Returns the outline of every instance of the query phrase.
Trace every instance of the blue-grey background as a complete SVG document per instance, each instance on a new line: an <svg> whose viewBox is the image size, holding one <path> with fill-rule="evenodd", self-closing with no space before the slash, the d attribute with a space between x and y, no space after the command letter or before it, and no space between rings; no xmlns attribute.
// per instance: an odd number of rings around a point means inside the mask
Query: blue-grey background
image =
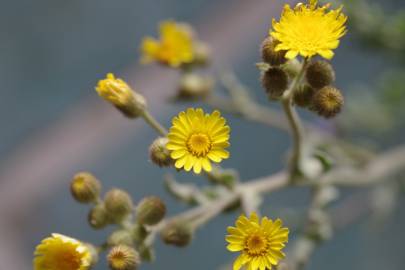
<svg viewBox="0 0 405 270"><path fill-rule="evenodd" d="M214 47L213 51L235 50L231 57L219 57L218 66L231 67L258 99L267 102L258 82L258 71L253 64L259 60L258 45L267 32L272 17L280 13L282 1L263 0L249 1L249 6L262 5L268 8L268 18L263 18L257 27L247 29L242 27L257 16L255 7L246 10L247 0L191 0L120 0L116 1L98 0L36 0L3 0L0 12L0 79L1 83L0 92L0 214L0 269L23 269L31 267L32 252L40 240L53 231L95 243L102 242L108 231L92 231L86 222L88 206L76 204L70 196L68 187L70 179L76 171L85 170L91 171L102 180L105 190L113 186L128 190L136 202L146 195L160 195L167 203L170 216L186 208L166 194L162 185L162 175L172 170L155 168L147 159L147 149L155 133L142 123L132 124L102 102L93 89L98 80L111 71L129 79L137 78L137 73L155 75L141 79L159 81L161 75L169 80L175 76L173 72L161 68L140 66L138 49L141 38L146 35L156 36L156 26L159 21L169 18L189 22L202 30L202 39L214 40L221 48ZM399 207L388 222L377 229L361 222L339 233L336 238L322 246L316 253L309 269L339 269L346 267L353 269L405 269L403 227L405 215L404 207ZM238 167L243 180L276 172L282 168L289 140L283 132L226 115L232 128L232 158L224 162L224 167ZM224 242L225 228L233 222L237 212L220 217L198 231L191 246L181 249L163 245L158 240L156 247L157 259L155 263L142 265L142 269L213 269L232 260L235 256L226 251ZM337 85L344 90L356 83L369 83L391 64L390 60L360 46L349 30L333 61L338 76ZM308 193L305 189L274 193L266 201L263 212L274 218L281 214L276 210L291 207L303 209L308 200ZM160 96L169 96L175 90L162 82L160 89L138 89L148 97L155 97L157 101L152 103L151 111L167 126L171 117L186 105L162 105L164 99ZM403 135L398 134L389 141L379 140L385 145L400 143ZM204 179L187 175L179 175L182 180L204 183ZM388 8L403 7L402 1L389 1ZM96 133L109 132L107 136L90 132L99 129L101 124L111 127ZM95 269L106 269L104 257ZM231 39L240 37L247 36L243 44Z"/></svg>

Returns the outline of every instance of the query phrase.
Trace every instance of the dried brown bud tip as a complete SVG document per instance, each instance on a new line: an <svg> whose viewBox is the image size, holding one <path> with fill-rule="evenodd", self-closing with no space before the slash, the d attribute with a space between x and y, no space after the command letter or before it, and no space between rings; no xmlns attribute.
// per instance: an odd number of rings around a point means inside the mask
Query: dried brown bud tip
<svg viewBox="0 0 405 270"><path fill-rule="evenodd" d="M335 73L332 67L328 62L324 61L314 61L308 65L306 72L306 77L307 81L313 88L318 89L329 85L333 83L335 79Z"/></svg>
<svg viewBox="0 0 405 270"><path fill-rule="evenodd" d="M262 85L271 99L277 99L281 97L286 89L288 88L288 83L289 83L287 74L286 73L283 69L276 67L270 67L262 76Z"/></svg>
<svg viewBox="0 0 405 270"><path fill-rule="evenodd" d="M275 51L275 47L279 44L279 41L278 41L273 38L269 36L262 42L261 49L262 60L267 63L271 65L276 66L283 64L289 59L285 58L286 51Z"/></svg>
<svg viewBox="0 0 405 270"><path fill-rule="evenodd" d="M72 196L80 203L86 203L95 202L98 198L101 189L101 185L99 181L92 174L85 172L80 172L75 175L72 180L70 188Z"/></svg>
<svg viewBox="0 0 405 270"><path fill-rule="evenodd" d="M342 94L339 90L335 88L330 86L326 86L316 92L313 98L312 103L311 109L317 112L321 116L326 117L324 118L329 118L333 117L340 112L342 107L344 103L344 99Z"/></svg>
<svg viewBox="0 0 405 270"><path fill-rule="evenodd" d="M303 85L300 87L294 92L293 97L293 102L298 106L303 107L307 107L311 104L315 91L311 86L307 85Z"/></svg>

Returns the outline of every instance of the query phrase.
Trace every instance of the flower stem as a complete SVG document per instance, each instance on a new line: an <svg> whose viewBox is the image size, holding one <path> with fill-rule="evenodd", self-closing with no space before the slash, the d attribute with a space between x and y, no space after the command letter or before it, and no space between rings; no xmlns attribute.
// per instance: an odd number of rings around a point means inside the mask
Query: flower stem
<svg viewBox="0 0 405 270"><path fill-rule="evenodd" d="M168 130L167 132L166 128L161 125L149 112L150 111L145 110L141 115L146 122L147 123L153 128L161 135L163 136L167 136Z"/></svg>
<svg viewBox="0 0 405 270"><path fill-rule="evenodd" d="M298 115L296 111L292 105L292 99L293 95L300 83L305 72L306 67L308 63L308 58L305 58L300 71L296 76L291 85L289 89L284 92L282 99L282 105L290 126L293 142L293 151L291 159L290 169L290 173L292 176L297 174L299 172L302 155L303 131L302 125Z"/></svg>

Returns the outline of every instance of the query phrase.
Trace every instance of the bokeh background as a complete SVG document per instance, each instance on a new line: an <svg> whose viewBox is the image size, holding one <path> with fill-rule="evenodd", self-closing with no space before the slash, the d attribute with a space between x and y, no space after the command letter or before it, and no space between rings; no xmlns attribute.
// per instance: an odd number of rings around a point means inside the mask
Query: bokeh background
<svg viewBox="0 0 405 270"><path fill-rule="evenodd" d="M278 16L285 1L273 0L191 0L121 0L117 1L99 0L2 0L0 12L0 82L0 269L31 269L32 252L41 239L54 231L92 242L101 243L109 231L93 231L86 223L88 208L73 201L69 192L69 181L76 171L88 170L100 178L105 188L117 187L127 189L137 202L145 195L160 195L167 203L170 216L186 208L166 193L162 184L162 175L173 170L156 168L148 159L147 148L156 134L141 121L129 121L97 97L94 86L107 72L114 72L126 79L149 100L151 110L163 124L168 125L172 116L188 104L167 104L167 99L175 93L177 76L175 72L158 66L143 66L139 64L139 44L143 35L156 35L158 21L170 18L191 23L196 29L201 39L211 43L217 70L232 69L240 79L262 103L267 103L259 82L259 73L254 64L259 61L259 44L267 34L272 17ZM379 79L388 69L400 70L404 63L404 48L388 49L372 38L360 36L356 27L342 41L333 62L338 77L337 84L350 97L350 91L366 90L367 101L377 107L369 116L374 120L361 124L355 111L341 121L341 127L347 131L355 126L364 128L345 135L358 143L369 144L371 149L384 149L404 142L403 122L398 114L388 115L400 124L387 123L373 94L382 85ZM337 237L320 248L309 265L309 269L339 269L346 267L353 269L405 269L404 200L400 198L392 215L382 224L375 226L364 220L340 232ZM232 128L232 158L224 162L224 167L238 167L243 180L274 173L282 168L289 140L283 132L256 124L248 123L226 114ZM217 219L198 231L191 246L181 249L163 245L158 240L156 247L157 259L155 263L142 265L142 269L215 269L231 261L235 255L226 252L224 238L226 226L232 223L237 213L231 213ZM286 208L304 209L310 194L304 190L292 190L272 194L264 205L263 213L275 218ZM382 4L386 14L404 14L405 5L403 0L374 0L365 3ZM205 181L200 178L182 174L178 177L184 181ZM372 36L375 25L370 24L362 25ZM103 257L96 269L107 269ZM351 112L357 109L355 102L348 106ZM326 128L332 124L314 119ZM400 80L394 87L405 90ZM401 31L405 30L404 24L394 25ZM383 124L373 127L378 118ZM398 102L397 106L404 108L405 103Z"/></svg>

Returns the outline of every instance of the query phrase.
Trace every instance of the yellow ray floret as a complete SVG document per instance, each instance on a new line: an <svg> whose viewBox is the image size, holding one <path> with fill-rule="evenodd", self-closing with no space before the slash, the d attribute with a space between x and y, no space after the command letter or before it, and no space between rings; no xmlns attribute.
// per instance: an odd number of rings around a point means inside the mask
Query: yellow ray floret
<svg viewBox="0 0 405 270"><path fill-rule="evenodd" d="M178 116L173 118L172 123L168 137L167 149L171 151L171 156L175 161L175 168L183 168L187 171L193 170L197 175L202 169L209 172L212 168L211 161L218 163L229 157L229 152L224 149L229 147L230 127L226 124L226 120L221 116L219 111L215 111L211 114L205 114L201 108L197 109L190 108L184 112L180 112Z"/></svg>
<svg viewBox="0 0 405 270"><path fill-rule="evenodd" d="M285 58L292 59L299 55L306 57L311 57L318 54L327 59L331 59L334 55L333 50L337 48L339 44L339 40L346 32L345 24L348 18L341 12L342 8L334 10L329 10L330 4L319 7L316 0L310 0L308 4L299 3L293 10L289 5L285 5L279 22L273 19L273 29L269 31L271 36L280 42L275 49L278 51L283 50L287 51Z"/></svg>
<svg viewBox="0 0 405 270"><path fill-rule="evenodd" d="M86 270L90 268L91 264L91 253L86 245L75 239L59 234L54 233L51 237L45 238L36 248L34 255L35 257L33 263L34 270Z"/></svg>
<svg viewBox="0 0 405 270"><path fill-rule="evenodd" d="M233 270L238 270L245 265L247 270L263 270L265 269L270 270L274 264L274 266L278 264L279 260L285 257L285 254L281 251L284 247L286 242L288 242L288 236L289 232L288 228L282 227L282 221L279 219L273 221L264 216L260 222L257 214L253 212L249 219L244 215L240 216L235 223L236 226L227 228L229 235L225 236L228 243L227 249L232 252L242 252L235 261L233 266Z"/></svg>
<svg viewBox="0 0 405 270"><path fill-rule="evenodd" d="M160 39L158 40L151 37L147 37L142 40L141 51L143 55L142 62L147 62L156 61L173 67L177 67L182 64L192 62L194 55L193 36L191 28L188 25L171 21L165 21L160 24Z"/></svg>

